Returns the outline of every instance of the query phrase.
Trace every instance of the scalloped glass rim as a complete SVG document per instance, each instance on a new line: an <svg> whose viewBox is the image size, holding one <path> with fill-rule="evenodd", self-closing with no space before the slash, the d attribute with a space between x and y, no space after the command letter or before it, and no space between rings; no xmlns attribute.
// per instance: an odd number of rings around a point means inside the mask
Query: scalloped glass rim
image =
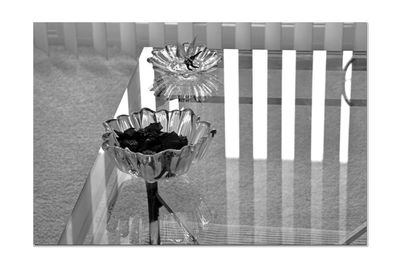
<svg viewBox="0 0 400 267"><path fill-rule="evenodd" d="M144 110L151 112L155 114L162 112L170 113L180 111L178 112L190 111L192 115L196 117L195 123L198 124L203 124L207 126L208 128L207 136L202 136L199 140L203 139L207 139L209 134L215 134L211 128L211 124L209 122L205 121L200 121L200 117L196 115L193 111L192 109L186 108L182 110L172 110L170 111L163 109L156 111L154 111L148 108L142 108L141 110L136 112L132 112L131 115L134 114L139 114ZM104 140L103 144L107 147L114 147L122 150L126 150L131 153L140 154L144 156L155 156L162 153L166 151L179 152L180 152L186 147L192 147L199 143L199 141L198 141L194 144L189 144L185 146L178 150L179 149L167 149L151 155L147 154L144 154L140 152L134 152L130 150L127 148L123 148L119 146L115 146L108 144L108 140ZM130 116L125 114L121 114L115 119L106 120L103 124L106 129L106 134L109 133L115 133L115 129L111 126L110 122L118 122L121 118L125 116ZM138 128L133 127L133 128L138 129ZM143 128L145 127L140 127Z"/></svg>
<svg viewBox="0 0 400 267"><path fill-rule="evenodd" d="M102 137L103 138L102 149L113 157L119 169L124 172L135 175L151 182L166 177L172 177L182 175L188 171L193 161L197 161L204 157L208 147L216 132L217 131L211 129L211 123L201 120L191 109L175 110L170 111L164 110L154 111L148 108L143 108L137 112L133 112L129 115L121 115L114 119L107 120L103 124L106 130ZM127 148L120 148L115 130L122 131L132 127L136 129L145 127L153 122L160 122L165 130L168 132L174 131L187 137L190 143L178 150L174 149L167 149L151 155L145 154L138 152L133 152Z"/></svg>

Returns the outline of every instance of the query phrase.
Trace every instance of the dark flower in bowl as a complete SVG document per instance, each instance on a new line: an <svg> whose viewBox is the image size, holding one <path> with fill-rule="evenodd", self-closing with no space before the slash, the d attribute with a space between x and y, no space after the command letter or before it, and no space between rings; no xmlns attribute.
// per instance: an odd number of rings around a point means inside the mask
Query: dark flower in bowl
<svg viewBox="0 0 400 267"><path fill-rule="evenodd" d="M102 147L105 152L114 159L115 163L121 171L140 177L149 182L154 182L160 179L182 175L188 171L193 161L201 159L205 154L210 143L216 132L211 127L209 122L203 121L190 109L168 111L164 110L154 111L147 108L144 108L139 111L126 115L121 115L114 119L107 120L103 124L107 132L103 136L103 142Z"/></svg>
<svg viewBox="0 0 400 267"><path fill-rule="evenodd" d="M161 131L163 127L160 122L154 122L144 128L137 129L133 128L130 128L122 132L115 130L117 136L117 140L122 148L127 148L133 152L138 152L151 155L169 149L176 149L178 150L188 144L187 136L178 135L175 131L169 132L165 132Z"/></svg>

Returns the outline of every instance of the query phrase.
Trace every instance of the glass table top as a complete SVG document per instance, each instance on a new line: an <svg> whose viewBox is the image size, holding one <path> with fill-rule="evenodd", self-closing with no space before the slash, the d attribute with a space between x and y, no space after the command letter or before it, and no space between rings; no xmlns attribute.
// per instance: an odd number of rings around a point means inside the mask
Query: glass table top
<svg viewBox="0 0 400 267"><path fill-rule="evenodd" d="M337 245L342 244L367 245L367 58L365 53L346 51L281 51L225 49L219 51L224 56L215 73L222 85L216 93L201 103L193 101L165 101L150 92L155 77L152 65L145 60L151 56L151 48L144 48L115 116L139 110L142 106L153 109L175 109L190 108L204 120L209 121L217 131L205 157L192 165L190 171L185 175L158 182L158 193L165 205L160 210L159 220L161 244L248 245ZM119 171L101 148L60 240L60 244L149 244L149 239L146 188L144 181ZM351 98L351 107L346 103L342 97L343 87ZM351 57L355 58L347 74L342 69ZM99 146L102 140L99 132Z"/></svg>

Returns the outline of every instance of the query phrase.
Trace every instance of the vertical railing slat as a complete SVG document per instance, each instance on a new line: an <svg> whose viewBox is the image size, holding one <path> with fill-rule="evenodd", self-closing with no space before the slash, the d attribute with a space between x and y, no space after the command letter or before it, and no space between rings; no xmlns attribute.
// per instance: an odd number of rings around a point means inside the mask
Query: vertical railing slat
<svg viewBox="0 0 400 267"><path fill-rule="evenodd" d="M311 51L312 49L312 37L313 27L312 23L295 23L294 42L294 48L295 50L306 51Z"/></svg>
<svg viewBox="0 0 400 267"><path fill-rule="evenodd" d="M120 27L120 23L112 22L110 23L106 23L107 42L108 47L118 47L118 49L121 45Z"/></svg>
<svg viewBox="0 0 400 267"><path fill-rule="evenodd" d="M281 23L266 23L265 28L265 48L269 50L282 50L281 47Z"/></svg>
<svg viewBox="0 0 400 267"><path fill-rule="evenodd" d="M253 158L253 123L259 123L257 122L253 122L252 105L243 104L239 104L239 140L240 145L239 152L240 157L239 164L239 212L240 210L239 221L241 226L248 224L249 225L254 225L254 181ZM252 59L252 55L251 51L245 50L239 51L239 97L248 97L252 100L252 77L251 73ZM253 233L250 234L240 231L240 239L243 244L255 242L252 237ZM249 27L246 31L250 31ZM244 229L244 226L239 229Z"/></svg>
<svg viewBox="0 0 400 267"><path fill-rule="evenodd" d="M368 136L368 83L367 56L365 52L360 52L354 51L353 56L355 59L352 66L351 79L351 93L349 93L354 105L350 107L348 151L347 186L347 196L346 229L348 232L352 231L359 225L367 220L368 207L367 203L368 187Z"/></svg>
<svg viewBox="0 0 400 267"><path fill-rule="evenodd" d="M326 88L325 95L326 99L325 106L324 144L323 163L322 186L322 229L339 230L340 210L339 211L340 203L339 199L340 193L340 149L341 113L341 94L344 83L343 79L343 75L341 71L342 67L342 60L343 52L329 51L327 52L326 75ZM330 240L323 240L323 244L328 244ZM338 49L335 47L331 46L331 49ZM341 238L338 234L337 238Z"/></svg>
<svg viewBox="0 0 400 267"><path fill-rule="evenodd" d="M344 83L342 71L343 43L343 23L325 23L325 34L324 39L327 52L326 75L326 92L324 136L324 149L322 181L322 229L340 230L340 185L341 179L340 174L340 133L342 129L341 120L341 94ZM322 244L329 244L331 241L323 239ZM339 231L337 238L341 238Z"/></svg>
<svg viewBox="0 0 400 267"><path fill-rule="evenodd" d="M268 51L268 100L267 123L268 127L267 146L267 201L267 226L279 229L282 227L282 161L281 157L282 151L281 147L282 139L282 123L281 119L282 109L281 103L282 87L282 51ZM277 245L281 244L281 236L277 236L276 241L269 244L273 245Z"/></svg>
<svg viewBox="0 0 400 267"><path fill-rule="evenodd" d="M165 23L165 40L166 44L174 44L177 42L178 38L178 36L177 23Z"/></svg>
<svg viewBox="0 0 400 267"><path fill-rule="evenodd" d="M216 49L221 49L222 47L222 23L207 23L207 28L206 32L207 38L207 45L209 48Z"/></svg>
<svg viewBox="0 0 400 267"><path fill-rule="evenodd" d="M312 48L314 51L317 50L324 50L325 44L325 24L321 23L313 23L313 31L312 44Z"/></svg>
<svg viewBox="0 0 400 267"><path fill-rule="evenodd" d="M107 41L106 24L104 23L92 23L93 29L93 41L94 49L102 55L107 58L108 58L107 45Z"/></svg>
<svg viewBox="0 0 400 267"><path fill-rule="evenodd" d="M127 89L128 95L129 113L134 112L140 109L141 105L141 95L140 78L140 74L139 67L138 64L135 68L128 85Z"/></svg>
<svg viewBox="0 0 400 267"><path fill-rule="evenodd" d="M347 179L348 169L349 133L350 107L345 100L343 96L341 99L340 124L340 154L339 152L340 169L339 208L339 229L342 231L346 231L347 223ZM349 79L349 82L345 83L345 87L350 87L350 90L346 90L349 98L351 99L351 83L350 85L352 70L352 65L350 65L347 72L344 77L346 80ZM353 51L343 51L343 55L342 66L344 68L353 55Z"/></svg>
<svg viewBox="0 0 400 267"><path fill-rule="evenodd" d="M282 125L282 140L281 138L282 156L282 226L286 228L283 234L283 244L291 244L294 240L294 231L292 231L294 226L294 187L293 189L294 181L295 132L295 115L296 69L296 51L288 50L284 50L282 53L282 87L281 105L282 111L281 115Z"/></svg>
<svg viewBox="0 0 400 267"><path fill-rule="evenodd" d="M56 45L63 45L63 38L64 34L63 23L55 23L55 35L52 39L50 34L48 39L49 43L49 46Z"/></svg>
<svg viewBox="0 0 400 267"><path fill-rule="evenodd" d="M367 36L367 23L356 23L354 24L355 28L354 47L354 51L367 51L367 45L368 41Z"/></svg>
<svg viewBox="0 0 400 267"><path fill-rule="evenodd" d="M296 95L295 118L295 144L294 175L293 187L294 195L294 225L295 229L311 229L311 115L311 103L307 101L312 98L312 77L313 55L311 51L303 52L297 51L296 60ZM296 231L294 239L298 242L302 242L307 235L308 239L309 231ZM308 47L311 47L311 42L309 42ZM309 30L311 31L311 26Z"/></svg>
<svg viewBox="0 0 400 267"><path fill-rule="evenodd" d="M186 22L184 23L178 23L178 41L179 43L190 42L193 40L193 24L191 23Z"/></svg>
<svg viewBox="0 0 400 267"><path fill-rule="evenodd" d="M253 57L252 62L252 97L253 101L252 110L253 121L252 125L253 141L253 170L254 178L253 182L254 196L254 223L255 227L254 232L254 244L264 245L266 241L262 239L265 234L265 228L267 224L267 155L268 149L267 144L268 126L268 50L253 50L252 53Z"/></svg>
<svg viewBox="0 0 400 267"><path fill-rule="evenodd" d="M345 50L354 50L354 29L355 31L354 23L350 23L350 24L345 23L343 27L343 45L342 49Z"/></svg>
<svg viewBox="0 0 400 267"><path fill-rule="evenodd" d="M264 49L265 47L265 23L252 23L251 30L251 48L254 49Z"/></svg>
<svg viewBox="0 0 400 267"><path fill-rule="evenodd" d="M284 50L293 50L294 48L294 24L290 23L283 23L281 29L281 49Z"/></svg>
<svg viewBox="0 0 400 267"><path fill-rule="evenodd" d="M63 23L64 37L64 44L66 49L70 51L76 55L78 55L78 51L77 38L76 24L74 23Z"/></svg>
<svg viewBox="0 0 400 267"><path fill-rule="evenodd" d="M235 48L240 49L251 49L251 23L236 23L235 32Z"/></svg>
<svg viewBox="0 0 400 267"><path fill-rule="evenodd" d="M322 177L323 169L322 165L323 161L324 145L324 131L325 109L326 64L327 55L326 51L313 51L312 74L312 97L311 126L311 187L311 235L317 237L322 229ZM322 242L317 238L313 238L313 244L319 244Z"/></svg>
<svg viewBox="0 0 400 267"><path fill-rule="evenodd" d="M49 54L48 36L47 31L47 23L34 23L34 42L35 46L48 54Z"/></svg>
<svg viewBox="0 0 400 267"><path fill-rule="evenodd" d="M235 24L233 23L223 23L222 26L222 47L225 49L234 49L235 47Z"/></svg>
<svg viewBox="0 0 400 267"><path fill-rule="evenodd" d="M240 221L240 204L239 185L240 179L239 175L240 139L239 133L240 129L239 121L240 119L239 108L239 58L238 51L236 50L225 49L223 58L225 67L223 75L224 77L224 112L225 146L226 170L226 202L227 204L226 215L228 225L239 225ZM229 227L227 231L227 242L233 244L236 242L235 237L239 235L238 227ZM229 132L230 134L225 134Z"/></svg>
<svg viewBox="0 0 400 267"><path fill-rule="evenodd" d="M330 51L342 51L343 43L343 23L326 23L325 26L325 50Z"/></svg>
<svg viewBox="0 0 400 267"><path fill-rule="evenodd" d="M137 23L135 24L136 28L135 27L136 32L135 35L136 39L136 43L137 53L140 53L144 47L149 47L149 27L148 23Z"/></svg>
<svg viewBox="0 0 400 267"><path fill-rule="evenodd" d="M163 47L165 44L165 28L164 23L149 23L149 45L152 47Z"/></svg>
<svg viewBox="0 0 400 267"><path fill-rule="evenodd" d="M136 24L134 23L121 23L120 27L121 35L121 47L122 51L136 58Z"/></svg>
<svg viewBox="0 0 400 267"><path fill-rule="evenodd" d="M197 44L201 44L205 45L207 40L207 33L206 24L208 23L194 23L193 26L193 36L197 37L196 38L196 42Z"/></svg>
<svg viewBox="0 0 400 267"><path fill-rule="evenodd" d="M78 47L86 46L93 47L93 30L92 23L80 22L79 23L75 23L77 36Z"/></svg>

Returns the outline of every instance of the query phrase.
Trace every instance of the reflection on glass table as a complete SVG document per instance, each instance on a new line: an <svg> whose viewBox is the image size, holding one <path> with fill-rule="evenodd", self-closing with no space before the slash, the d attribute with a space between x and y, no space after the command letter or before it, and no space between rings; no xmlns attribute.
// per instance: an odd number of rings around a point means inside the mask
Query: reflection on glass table
<svg viewBox="0 0 400 267"><path fill-rule="evenodd" d="M147 206L142 203L141 199L147 199L146 191L143 182L140 178L133 178L123 183L119 190L119 194L114 196L113 206L108 208L107 220L105 223L105 228L103 232L106 236L100 242L107 244L130 244L141 245L150 243L149 236L149 220ZM160 211L159 219L160 223L159 227L160 229L161 244L195 244L187 231L177 222L175 217L171 214L163 207ZM95 240L95 236L93 235L88 237L89 241L91 239Z"/></svg>
<svg viewBox="0 0 400 267"><path fill-rule="evenodd" d="M200 73L191 75L187 77L162 74L164 75L158 75L154 82L153 87L150 91L154 91L155 96L160 97L167 101L177 99L180 101L190 101L203 102L207 100L211 96L215 95L218 90L222 89L221 83L216 75L211 72L209 73Z"/></svg>
<svg viewBox="0 0 400 267"><path fill-rule="evenodd" d="M117 113L124 114L135 111L143 107L173 109L190 108L204 120L210 121L218 132L204 160L192 166L186 176L177 177L159 183L159 197L167 203L170 210L160 209L160 224L161 244L190 244L186 230L197 239L195 243L209 245L242 244L273 245L336 245L340 244L367 245L367 84L366 53L345 51L340 52L322 51L309 51L223 50L223 61L218 66L216 74L223 87L201 104L195 101L166 101L150 92L155 76L152 66L146 61L152 48L145 48L140 56L138 68L133 75ZM106 224L96 223L107 214L106 208L118 186L126 178L100 153L70 218L60 243L76 243L109 244L111 239L91 238L107 234ZM110 220L125 236L127 220L130 235L143 237L128 239L130 244L146 243L146 203L144 183L135 183L137 188L118 195L112 213L123 217ZM341 70L352 56L355 60L349 69L350 77ZM351 107L342 99L343 87L351 100ZM128 215L121 212L127 204L129 208ZM126 194L134 204L121 197Z"/></svg>

